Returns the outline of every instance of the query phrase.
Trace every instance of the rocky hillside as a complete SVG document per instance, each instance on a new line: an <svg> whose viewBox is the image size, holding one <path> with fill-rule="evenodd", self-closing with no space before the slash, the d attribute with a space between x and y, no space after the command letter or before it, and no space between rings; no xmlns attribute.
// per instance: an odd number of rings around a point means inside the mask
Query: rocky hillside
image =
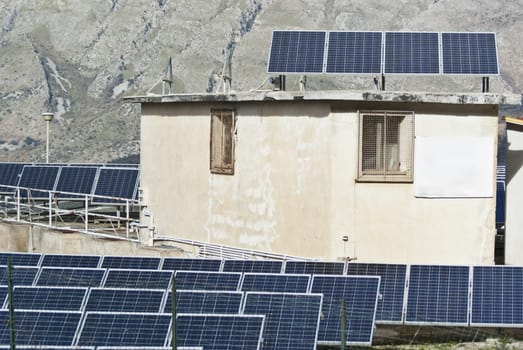
<svg viewBox="0 0 523 350"><path fill-rule="evenodd" d="M357 0L347 1L325 0L39 0L0 0L0 161L43 161L45 156L45 124L40 114L47 111L55 112L56 117L51 126L51 161L60 162L108 161L139 153L139 107L121 102L124 95L144 94L161 78L169 57L173 59L174 88L176 92L198 92L213 91L226 54L232 55L233 90L247 90L259 87L267 77L266 66L271 33L275 29L452 31L491 31L497 33L501 75L490 80L491 92L522 92L523 88L523 48L519 36L523 31L523 0L492 1L488 0ZM387 90L481 91L481 78L432 77L390 77L387 81ZM372 79L364 76L309 76L308 86L313 89L372 89ZM287 79L287 89L297 88L296 78Z"/></svg>

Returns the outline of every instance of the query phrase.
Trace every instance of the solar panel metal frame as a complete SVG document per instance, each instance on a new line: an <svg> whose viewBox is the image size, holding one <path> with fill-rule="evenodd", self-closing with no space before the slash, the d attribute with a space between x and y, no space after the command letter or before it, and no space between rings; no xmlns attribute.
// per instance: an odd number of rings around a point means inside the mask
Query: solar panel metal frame
<svg viewBox="0 0 523 350"><path fill-rule="evenodd" d="M324 74L345 74L358 75L381 74L383 69L384 43L384 33L380 31L329 31L328 34L326 54ZM347 71L329 71L329 62L331 61L332 51L334 50L333 45L331 38L333 33L337 35L350 34L379 34L380 38L379 45L379 55L378 59L379 61L377 70L370 70L366 71L362 67L361 71L356 71L355 69ZM361 52L358 53L358 56L365 56L365 48L361 48ZM363 40L359 42L365 46L367 41ZM357 55L354 53L350 53L354 56ZM363 60L365 58L359 57Z"/></svg>
<svg viewBox="0 0 523 350"><path fill-rule="evenodd" d="M283 261L277 260L259 260L237 259L227 259L223 261L222 272L231 272L254 273L283 273L284 266ZM280 264L279 269L274 267Z"/></svg>
<svg viewBox="0 0 523 350"><path fill-rule="evenodd" d="M228 295L240 297L238 308L235 312L222 311L202 312L208 314L240 314L243 303L243 292L237 291L229 291L207 290L176 290L177 299L181 294L190 294L190 293L211 295L213 294L217 295L219 294L223 295L228 294ZM165 313L170 313L173 311L168 308L172 308L172 293L168 292L167 291L165 299L165 305L162 306L161 310ZM179 305L179 301L177 300L177 313L196 314L200 313L194 310L190 311L183 311L183 306Z"/></svg>
<svg viewBox="0 0 523 350"><path fill-rule="evenodd" d="M179 271L202 271L217 272L221 272L222 268L222 259L192 258L164 258L161 264L160 270ZM179 262L185 265L185 263L190 262L189 266L182 266L182 268L174 268L171 266L165 266L167 265L171 265L175 262ZM193 269L192 265L196 263L199 265Z"/></svg>
<svg viewBox="0 0 523 350"><path fill-rule="evenodd" d="M175 271L176 285L180 290L209 290L232 291L238 291L241 283L242 273L230 272L226 272L204 271L187 271L179 270ZM207 275L228 276L228 277L237 276L238 278L237 283L235 289L208 289L199 286L187 288L180 283L178 275L183 275L181 274L195 275L199 274L200 275ZM232 288L232 286L230 287L226 286L225 288Z"/></svg>
<svg viewBox="0 0 523 350"><path fill-rule="evenodd" d="M43 311L82 311L84 307L88 293L88 287L69 287L47 286L15 286L13 292L13 296L14 306L15 310L20 310ZM40 308L31 308L23 307L17 308L16 303L20 301L20 296L16 293L23 289L30 290L34 290L34 291L47 289L65 290L80 290L84 292L83 297L78 309L52 309L47 306ZM7 310L8 306L7 297L5 301L2 308Z"/></svg>
<svg viewBox="0 0 523 350"><path fill-rule="evenodd" d="M141 288L143 289L131 288L115 288L93 287L95 288L90 288L85 301L85 311L102 312L122 312L145 313L161 313L164 307L163 306L165 302L166 296L166 291L163 289L149 289ZM95 293L99 291L103 293L113 291L120 292L139 292L161 294L160 300L158 302L157 310L153 311L134 311L124 310L126 311L118 310L107 310L91 309L90 302L93 292ZM118 304L123 306L122 299L117 299ZM149 304L150 299L147 300ZM128 302L124 304L129 304Z"/></svg>
<svg viewBox="0 0 523 350"><path fill-rule="evenodd" d="M244 273L241 279L240 283L239 290L243 292L262 292L285 293L307 293L310 287L311 279L311 274L285 274L279 273L281 274L273 273ZM304 290L295 290L297 289L290 290L286 289L287 285L283 286L283 290L276 290L254 289L244 289L245 278L250 276L264 276L269 278L282 279L286 279L289 277L293 277L297 279L306 279L307 281L305 287L304 285ZM276 285L280 282L275 282Z"/></svg>
<svg viewBox="0 0 523 350"><path fill-rule="evenodd" d="M97 179L100 168L95 166L78 166L71 165L67 166L62 166L55 185L55 192L56 190L55 198L59 200L85 200L85 196L90 196L94 190L95 180ZM88 169L95 172L92 175L92 179L87 179L90 184L88 191L78 188L78 175L72 179L73 183L73 186L70 186L71 182L66 182L64 185L63 181L71 181L71 179L64 180L66 175L70 177L74 174L66 174L73 169L86 172L86 169ZM80 180L85 180L85 177L80 177ZM72 194L74 193L78 193L78 195Z"/></svg>
<svg viewBox="0 0 523 350"><path fill-rule="evenodd" d="M103 281L102 286L105 288L112 288L135 289L148 289L147 286L150 284L143 284L146 286L128 285L124 285L112 284L120 281L119 278L115 280L116 282L113 281L114 277L111 275L115 275L127 273L129 275L135 274L142 275L146 275L146 274L159 276L158 280L160 282L150 289L167 289L171 286L174 274L172 271L162 270L131 269L106 269L107 272ZM165 283L167 275L169 275L167 285ZM150 283L150 278L146 281ZM164 285L159 285L160 283ZM142 283L145 281L141 281Z"/></svg>
<svg viewBox="0 0 523 350"><path fill-rule="evenodd" d="M139 186L140 176L141 173L139 168L131 167L109 167L101 167L98 172L93 186L91 203L101 205L121 205L126 203L126 199L129 202L136 202L137 198L137 191ZM107 194L97 193L100 182L100 177L102 176L102 172L111 170L120 171L136 171L136 179L135 183L130 185L133 187L132 191L131 198L114 196L113 193ZM111 199L105 197L113 197L119 199Z"/></svg>
<svg viewBox="0 0 523 350"><path fill-rule="evenodd" d="M440 52L441 58L441 73L445 75L471 76L483 76L481 77L487 76L500 75L499 54L497 47L497 37L495 32L440 32L441 39L440 40L441 54ZM493 35L494 43L494 48L496 63L496 72L494 73L489 72L469 73L455 73L451 72L447 73L445 70L445 55L446 51L444 40L444 36L447 34L451 34L468 35L472 34L487 35Z"/></svg>
<svg viewBox="0 0 523 350"><path fill-rule="evenodd" d="M87 285L67 285L43 284L39 284L41 278L43 273L49 271L55 270L59 271L60 270L65 271L65 270L73 272L76 271L89 271L102 273L102 275L99 283L97 286L89 285L89 287L100 287L104 282L106 274L106 270L99 268L81 268L59 267L54 267L48 266L50 267L42 267L36 277L33 285L36 286L74 286L81 287Z"/></svg>
<svg viewBox="0 0 523 350"><path fill-rule="evenodd" d="M147 256L116 256L106 255L101 258L100 266L101 268L112 269L125 269L148 270L159 270L163 260L159 257ZM157 261L156 264L153 262Z"/></svg>
<svg viewBox="0 0 523 350"><path fill-rule="evenodd" d="M84 255L62 254L43 254L42 259L39 265L42 267L61 267L84 268L98 268L100 264L101 260L101 256L97 255ZM82 261L87 259L89 261L86 263L82 263ZM96 260L96 265L90 260ZM63 261L68 259L72 262ZM51 262L47 261L51 259ZM73 263L74 260L77 263ZM53 261L58 260L60 261Z"/></svg>
<svg viewBox="0 0 523 350"><path fill-rule="evenodd" d="M61 170L61 166L53 164L54 165L46 165L37 164L33 165L25 165L22 170L20 174L19 180L17 184L18 187L22 187L25 189L20 189L20 198L28 198L29 191L31 195L30 198L36 200L48 199L50 194L55 190L58 179L60 175ZM28 177L33 180L28 183L24 183L24 175L26 171L30 172L30 169L34 171L37 169L57 169L54 178L54 182L52 178L48 184L53 183L51 188L48 186L43 186L41 182L34 184L34 178ZM39 179L42 178L39 173L38 181L44 181ZM34 176L37 174L31 174L27 176ZM26 190L25 188L29 188L31 190ZM40 187L33 187L38 186Z"/></svg>

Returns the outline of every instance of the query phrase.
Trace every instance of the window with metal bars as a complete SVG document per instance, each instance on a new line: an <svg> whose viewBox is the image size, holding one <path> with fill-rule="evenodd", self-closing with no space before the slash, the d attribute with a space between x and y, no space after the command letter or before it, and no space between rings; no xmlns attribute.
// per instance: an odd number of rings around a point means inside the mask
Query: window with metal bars
<svg viewBox="0 0 523 350"><path fill-rule="evenodd" d="M413 171L413 142L414 138L413 134L414 116L414 112L380 111L366 111L359 113L359 125L360 129L359 138L359 162L358 181L389 182L411 182Z"/></svg>
<svg viewBox="0 0 523 350"><path fill-rule="evenodd" d="M210 147L210 173L234 175L235 124L235 114L233 109L211 109L211 124Z"/></svg>

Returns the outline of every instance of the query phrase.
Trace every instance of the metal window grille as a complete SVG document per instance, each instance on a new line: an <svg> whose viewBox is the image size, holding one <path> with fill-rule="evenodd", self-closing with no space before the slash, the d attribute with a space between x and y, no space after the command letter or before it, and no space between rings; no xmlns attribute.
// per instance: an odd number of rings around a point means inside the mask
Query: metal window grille
<svg viewBox="0 0 523 350"><path fill-rule="evenodd" d="M412 181L413 157L413 136L414 114L411 112L371 111L369 112L360 112L359 161L359 170L358 179L362 181L375 181L408 182Z"/></svg>
<svg viewBox="0 0 523 350"><path fill-rule="evenodd" d="M211 112L211 124L210 147L210 167L211 173L222 174L234 174L234 170L235 126L235 114L233 110L221 110L213 109Z"/></svg>

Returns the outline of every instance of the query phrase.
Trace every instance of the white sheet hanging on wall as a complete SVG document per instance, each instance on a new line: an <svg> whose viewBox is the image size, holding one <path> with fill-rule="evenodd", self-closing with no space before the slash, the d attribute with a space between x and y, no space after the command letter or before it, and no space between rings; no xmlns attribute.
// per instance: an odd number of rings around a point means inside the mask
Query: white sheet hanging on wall
<svg viewBox="0 0 523 350"><path fill-rule="evenodd" d="M417 137L415 141L414 182L415 197L445 198L452 197L464 198L479 197L492 197L494 189L494 139L487 137Z"/></svg>

